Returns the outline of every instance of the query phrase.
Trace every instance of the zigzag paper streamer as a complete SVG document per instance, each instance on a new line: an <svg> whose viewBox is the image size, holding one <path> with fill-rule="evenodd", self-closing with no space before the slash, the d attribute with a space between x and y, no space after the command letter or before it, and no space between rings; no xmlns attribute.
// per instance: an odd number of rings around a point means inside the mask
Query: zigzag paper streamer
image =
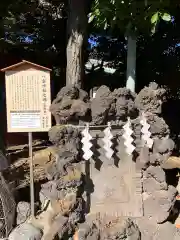
<svg viewBox="0 0 180 240"><path fill-rule="evenodd" d="M141 121L140 122L142 126L141 132L142 134L142 140L144 141L144 145L145 145L150 149L152 148L153 144L153 139L151 137L151 132L149 131L150 127L150 126L147 122L147 120L144 113L142 113Z"/></svg>
<svg viewBox="0 0 180 240"><path fill-rule="evenodd" d="M93 153L91 150L92 144L90 141L92 140L92 136L89 133L89 124L87 124L85 129L82 132L83 137L81 141L83 144L83 148L82 146L83 153L84 151L83 157L85 160L89 160L92 157Z"/></svg>
<svg viewBox="0 0 180 240"><path fill-rule="evenodd" d="M105 156L109 159L111 158L114 153L114 152L111 148L113 144L111 140L112 140L113 136L111 132L111 126L109 122L108 125L108 126L104 131L105 136L104 137L102 140L104 143L103 147L105 150Z"/></svg>
<svg viewBox="0 0 180 240"><path fill-rule="evenodd" d="M127 122L123 127L124 131L125 131L122 137L123 137L125 141L124 140L124 144L126 147L126 151L128 155L131 155L135 149L135 146L132 144L134 140L131 136L133 132L131 129L131 124L130 119L129 117Z"/></svg>

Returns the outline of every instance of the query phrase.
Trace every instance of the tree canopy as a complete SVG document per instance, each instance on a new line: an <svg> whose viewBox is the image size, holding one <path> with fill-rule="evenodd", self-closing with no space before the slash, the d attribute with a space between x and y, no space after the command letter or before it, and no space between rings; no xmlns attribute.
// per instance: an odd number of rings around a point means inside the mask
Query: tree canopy
<svg viewBox="0 0 180 240"><path fill-rule="evenodd" d="M171 15L172 8L170 0L165 0L161 1L161 0L156 1L152 0L126 0L122 1L118 0L93 0L92 10L89 15L89 22L93 22L96 27L102 27L105 29L112 28L116 28L118 27L121 32L126 32L132 28L140 33L145 33L150 31L150 30L154 31L159 21L162 19L166 21L171 21ZM153 29L152 27L153 24Z"/></svg>
<svg viewBox="0 0 180 240"><path fill-rule="evenodd" d="M66 35L66 28L68 12L67 1L59 0L51 0L47 1L37 0L2 0L0 3L0 31L0 48L1 56L5 52L9 53L13 52L13 55L17 58L23 58L53 67L53 74L59 78L59 76L65 75L66 59L66 46L67 42ZM148 56L152 56L152 59L148 59L149 63L149 67L152 66L152 70L150 75L154 78L154 73L159 71L155 70L159 64L157 66L157 53L159 52L160 56L164 58L164 55L160 52L168 51L168 58L172 53L174 58L178 58L177 49L173 47L180 41L177 35L179 26L177 22L178 15L173 12L179 9L169 1L141 1L95 0L92 3L91 13L89 15L89 19L91 27L87 29L91 32L95 25L99 32L104 27L112 33L112 39L115 35L117 41L123 42L118 47L113 40L108 43L108 49L113 48L110 55L114 65L120 66L121 70L125 71L126 67L122 63L126 57L125 41L123 39L123 35L130 23L139 31L137 42L138 48L137 65L139 60L146 52L150 52ZM152 24L159 27L159 34L149 37L143 34L152 30ZM169 21L170 17L167 13L175 17L175 21L171 24L166 24L166 33L161 26L163 25L161 19ZM103 55L105 60L109 58L105 52L107 44L102 43L104 50L96 48L96 51L100 51ZM150 50L159 44L158 50L152 51ZM176 31L171 29L170 25L176 26ZM170 46L172 46L170 51ZM5 62L4 64L9 64Z"/></svg>

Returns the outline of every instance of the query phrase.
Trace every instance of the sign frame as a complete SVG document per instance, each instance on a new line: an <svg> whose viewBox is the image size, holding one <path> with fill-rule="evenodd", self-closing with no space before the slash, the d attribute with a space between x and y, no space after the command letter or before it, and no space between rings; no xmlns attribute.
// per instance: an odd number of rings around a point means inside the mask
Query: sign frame
<svg viewBox="0 0 180 240"><path fill-rule="evenodd" d="M49 107L51 103L51 90L50 73L51 69L23 60L22 62L12 65L0 70L5 73L6 99L7 126L7 130L9 133L18 132L47 132L51 127L51 114L49 110ZM39 123L37 122L39 118Z"/></svg>

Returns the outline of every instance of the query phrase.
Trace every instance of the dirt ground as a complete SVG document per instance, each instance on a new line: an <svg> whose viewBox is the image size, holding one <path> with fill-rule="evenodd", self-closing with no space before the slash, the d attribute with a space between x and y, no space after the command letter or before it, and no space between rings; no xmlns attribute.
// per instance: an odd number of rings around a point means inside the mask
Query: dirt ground
<svg viewBox="0 0 180 240"><path fill-rule="evenodd" d="M7 158L10 164L9 168L4 172L4 175L7 181L11 184L16 188L23 188L29 185L29 179L30 175L29 168L29 162L30 164L28 145L15 145L17 146L12 146L7 149ZM41 181L46 179L45 170L48 166L50 164L55 160L54 155L57 150L54 146L49 145L42 141L34 141L33 144L33 151L34 181L37 182Z"/></svg>

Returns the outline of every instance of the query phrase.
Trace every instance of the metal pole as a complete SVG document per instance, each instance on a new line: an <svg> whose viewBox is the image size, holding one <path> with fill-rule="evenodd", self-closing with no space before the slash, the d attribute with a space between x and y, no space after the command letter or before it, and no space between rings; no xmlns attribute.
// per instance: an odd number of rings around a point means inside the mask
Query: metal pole
<svg viewBox="0 0 180 240"><path fill-rule="evenodd" d="M34 183L33 168L33 157L32 142L32 133L28 133L29 147L29 152L30 168L30 192L31 208L31 216L35 217L34 216L35 214L34 211Z"/></svg>

